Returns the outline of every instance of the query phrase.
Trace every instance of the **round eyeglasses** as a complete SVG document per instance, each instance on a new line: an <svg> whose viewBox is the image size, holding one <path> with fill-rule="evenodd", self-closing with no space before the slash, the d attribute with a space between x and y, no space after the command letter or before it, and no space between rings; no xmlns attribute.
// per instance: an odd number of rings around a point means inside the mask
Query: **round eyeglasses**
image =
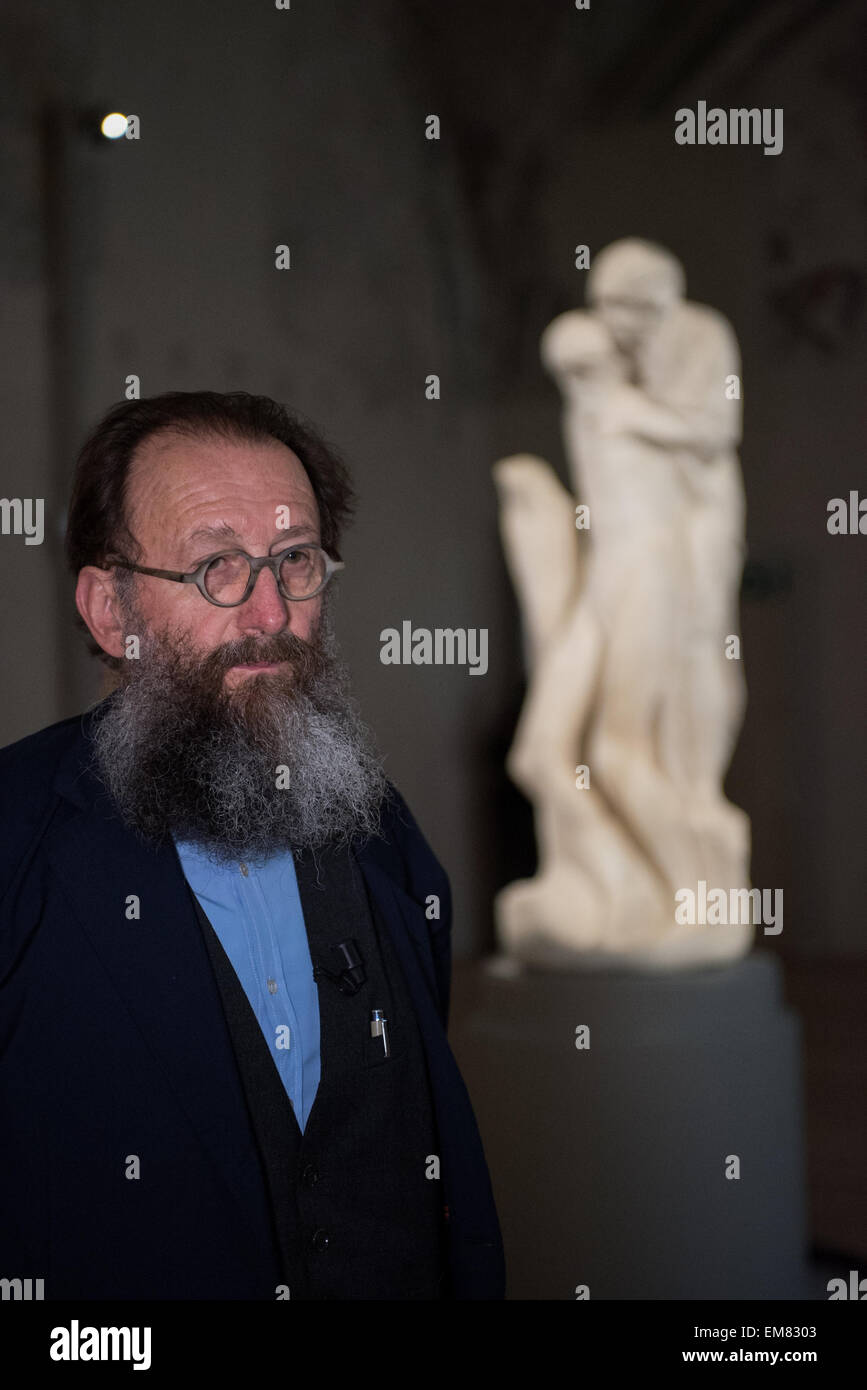
<svg viewBox="0 0 867 1390"><path fill-rule="evenodd" d="M261 568L269 568L274 575L279 592L284 598L294 601L310 599L323 590L335 572L344 568L344 562L333 560L319 545L304 543L270 556L253 557L240 550L222 552L204 559L196 569L187 573L142 566L125 560L111 559L108 564L144 574L183 583L194 583L209 602L218 606L231 607L244 603L251 593Z"/></svg>

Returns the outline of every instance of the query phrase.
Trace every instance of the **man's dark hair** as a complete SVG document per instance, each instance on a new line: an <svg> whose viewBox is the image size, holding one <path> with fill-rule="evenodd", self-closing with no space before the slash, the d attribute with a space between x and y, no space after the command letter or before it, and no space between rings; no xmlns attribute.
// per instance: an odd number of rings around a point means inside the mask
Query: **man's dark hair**
<svg viewBox="0 0 867 1390"><path fill-rule="evenodd" d="M117 404L106 413L82 445L76 463L65 537L66 561L75 576L86 565L105 567L113 558L139 562L143 551L128 525L127 484L132 461L138 447L147 439L163 431L199 438L217 437L232 441L261 442L275 439L292 450L304 466L319 507L323 549L338 560L341 535L354 510L356 501L346 466L340 456L307 419L267 397L243 392L222 393L200 391L172 392ZM114 669L121 664L93 640L82 618L76 611L76 624L87 636L89 650Z"/></svg>

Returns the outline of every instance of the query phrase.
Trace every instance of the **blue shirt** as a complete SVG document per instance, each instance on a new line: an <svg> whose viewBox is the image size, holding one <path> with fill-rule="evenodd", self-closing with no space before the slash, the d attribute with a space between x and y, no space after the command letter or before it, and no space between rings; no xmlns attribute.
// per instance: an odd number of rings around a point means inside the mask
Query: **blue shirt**
<svg viewBox="0 0 867 1390"><path fill-rule="evenodd" d="M312 1108L320 1078L320 1027L318 989L315 983L292 852L274 854L264 862L221 865L210 859L199 845L175 841L184 874L232 964L259 1023L302 1131Z"/></svg>

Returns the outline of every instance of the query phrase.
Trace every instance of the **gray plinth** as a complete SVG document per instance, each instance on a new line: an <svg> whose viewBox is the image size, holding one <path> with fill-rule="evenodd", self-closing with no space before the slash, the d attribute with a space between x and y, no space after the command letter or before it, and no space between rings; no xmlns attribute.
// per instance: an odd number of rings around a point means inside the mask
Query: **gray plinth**
<svg viewBox="0 0 867 1390"><path fill-rule="evenodd" d="M455 972L450 1040L473 1100L488 1158L506 1249L509 1299L575 1299L577 1285L589 1285L590 1299L807 1299L805 1182L799 1021L783 1004L780 967L774 955L759 951L732 966L653 977L610 972L565 975L531 970L509 979L491 961ZM590 1025L590 1049L576 1050L576 1026ZM725 1177L729 1154L740 1159L740 1178Z"/></svg>

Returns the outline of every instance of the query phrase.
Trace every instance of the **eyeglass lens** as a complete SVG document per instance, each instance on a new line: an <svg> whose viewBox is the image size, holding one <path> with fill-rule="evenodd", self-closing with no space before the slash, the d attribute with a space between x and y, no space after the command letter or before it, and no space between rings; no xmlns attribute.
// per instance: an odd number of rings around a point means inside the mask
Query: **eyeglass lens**
<svg viewBox="0 0 867 1390"><path fill-rule="evenodd" d="M230 604L242 600L250 578L250 565L246 556L236 553L226 553L213 559L205 571L204 585L209 596L221 604ZM326 570L325 556L321 550L296 549L285 552L279 568L280 580L284 592L292 597L301 598L313 593L322 583Z"/></svg>

